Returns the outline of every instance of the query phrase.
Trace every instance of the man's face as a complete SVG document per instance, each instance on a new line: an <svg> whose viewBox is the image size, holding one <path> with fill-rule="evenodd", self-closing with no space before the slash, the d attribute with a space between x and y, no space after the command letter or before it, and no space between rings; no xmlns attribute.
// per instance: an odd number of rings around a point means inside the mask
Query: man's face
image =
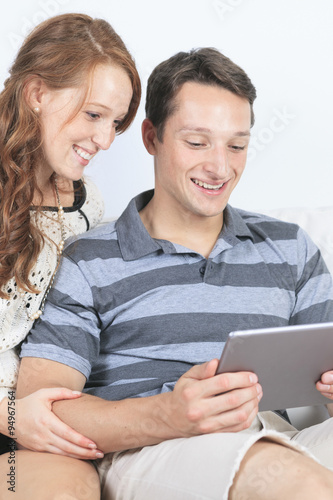
<svg viewBox="0 0 333 500"><path fill-rule="evenodd" d="M220 217L228 201L244 170L250 134L251 116L250 105L248 101L216 85L210 86L187 81L176 96L176 110L166 123L162 143L155 138L155 199L170 213L193 217Z"/></svg>

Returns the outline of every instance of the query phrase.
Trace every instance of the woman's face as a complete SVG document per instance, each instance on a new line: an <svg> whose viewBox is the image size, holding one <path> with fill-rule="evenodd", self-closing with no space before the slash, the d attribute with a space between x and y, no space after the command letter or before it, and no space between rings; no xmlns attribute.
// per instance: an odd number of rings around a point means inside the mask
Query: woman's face
<svg viewBox="0 0 333 500"><path fill-rule="evenodd" d="M70 88L59 90L51 90L43 87L39 103L44 157L42 164L37 166L38 181L40 185L47 181L53 172L69 180L76 180L81 179L84 169L100 149L107 150L115 138L116 127L126 117L132 96L132 87L130 79L125 70L117 66L107 65L100 65L93 71L91 88L83 105L78 114L74 114L82 96L83 88Z"/></svg>

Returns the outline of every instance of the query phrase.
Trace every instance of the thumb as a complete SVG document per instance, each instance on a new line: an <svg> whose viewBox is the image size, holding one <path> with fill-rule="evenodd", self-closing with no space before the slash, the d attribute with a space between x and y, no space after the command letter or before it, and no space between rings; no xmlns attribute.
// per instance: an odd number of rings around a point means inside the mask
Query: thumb
<svg viewBox="0 0 333 500"><path fill-rule="evenodd" d="M202 364L193 366L190 370L188 370L185 374L186 377L194 379L201 380L207 379L213 377L216 373L217 368L218 364L218 359L214 359L209 361Z"/></svg>
<svg viewBox="0 0 333 500"><path fill-rule="evenodd" d="M81 397L82 393L79 391L74 391L70 389L62 387L60 388L47 388L37 391L42 398L46 400L51 402L53 401L57 401L67 399L76 399L80 397Z"/></svg>

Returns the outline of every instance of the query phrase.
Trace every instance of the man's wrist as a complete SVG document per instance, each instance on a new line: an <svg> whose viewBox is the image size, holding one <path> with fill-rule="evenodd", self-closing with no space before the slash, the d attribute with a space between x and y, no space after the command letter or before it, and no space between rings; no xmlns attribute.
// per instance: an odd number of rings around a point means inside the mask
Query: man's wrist
<svg viewBox="0 0 333 500"><path fill-rule="evenodd" d="M181 437L185 437L182 433L180 429L177 428L176 424L176 420L175 416L179 410L179 404L180 403L176 404L174 396L172 392L166 392L158 396L158 401L154 403L152 414L153 418L155 422L155 426L158 431L156 437L161 441L169 439L173 439Z"/></svg>

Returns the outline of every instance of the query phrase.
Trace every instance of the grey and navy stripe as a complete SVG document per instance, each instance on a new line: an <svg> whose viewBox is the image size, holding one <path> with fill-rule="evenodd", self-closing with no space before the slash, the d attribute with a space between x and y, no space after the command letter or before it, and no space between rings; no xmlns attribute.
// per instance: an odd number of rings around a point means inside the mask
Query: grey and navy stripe
<svg viewBox="0 0 333 500"><path fill-rule="evenodd" d="M134 198L116 223L105 225L83 235L68 247L42 319L37 322L22 350L22 356L42 357L68 365L82 372L87 378L86 392L108 399L120 399L154 394L172 389L179 377L193 365L220 356L229 331L272 326L333 321L333 303L332 280L316 246L298 226L226 206L223 229L209 259L181 246L162 240L153 240L143 226L138 211L151 199L152 191Z"/></svg>

